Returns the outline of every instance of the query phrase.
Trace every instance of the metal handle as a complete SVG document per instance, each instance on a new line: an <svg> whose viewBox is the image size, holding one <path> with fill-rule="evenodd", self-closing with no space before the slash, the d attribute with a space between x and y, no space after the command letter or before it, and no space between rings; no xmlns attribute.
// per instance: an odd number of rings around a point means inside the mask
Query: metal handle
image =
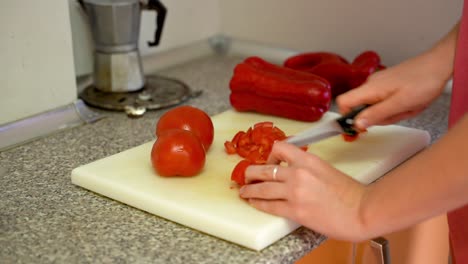
<svg viewBox="0 0 468 264"><path fill-rule="evenodd" d="M389 243L385 238L381 237L377 237L359 245L353 244L352 256L351 261L352 264L391 264L390 258Z"/></svg>
<svg viewBox="0 0 468 264"><path fill-rule="evenodd" d="M154 41L148 41L148 45L151 46L155 46L159 45L160 39L164 25L165 20L167 12L167 9L160 1L156 0L149 0L147 4L146 8L150 10L155 10L157 14L156 23L157 27L155 32Z"/></svg>
<svg viewBox="0 0 468 264"><path fill-rule="evenodd" d="M378 237L373 239L369 242L371 250L373 256L376 261L376 263L383 264L390 264L390 258L389 245L388 240L382 237Z"/></svg>

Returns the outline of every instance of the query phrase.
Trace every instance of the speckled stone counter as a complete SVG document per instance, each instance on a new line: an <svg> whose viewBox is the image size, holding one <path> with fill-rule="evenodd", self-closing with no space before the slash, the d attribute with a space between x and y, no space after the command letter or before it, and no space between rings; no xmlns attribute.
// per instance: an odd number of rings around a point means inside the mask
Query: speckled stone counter
<svg viewBox="0 0 468 264"><path fill-rule="evenodd" d="M159 117L165 110L148 112L142 118L130 119L124 113L100 111L108 116L93 124L89 124L64 131L0 153L0 263L244 263L293 263L321 243L325 237L302 227L260 252L250 250L166 220L91 192L71 184L70 173L73 168L131 148L154 139L153 130ZM202 96L192 99L188 103L204 110L212 116L230 108L228 98L228 83L234 67L243 58L235 57L209 56L158 72L162 75L182 80L195 90L203 90ZM444 95L418 118L403 122L402 125L428 130L435 141L446 129L449 95Z"/></svg>

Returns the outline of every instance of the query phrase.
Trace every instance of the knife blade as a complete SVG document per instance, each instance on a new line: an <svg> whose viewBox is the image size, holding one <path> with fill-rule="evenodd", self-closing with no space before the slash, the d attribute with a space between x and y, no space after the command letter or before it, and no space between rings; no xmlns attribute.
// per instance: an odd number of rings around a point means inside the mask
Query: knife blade
<svg viewBox="0 0 468 264"><path fill-rule="evenodd" d="M305 146L336 135L342 134L346 134L350 136L354 136L359 133L354 127L354 119L362 110L366 109L370 105L364 105L354 109L347 114L337 119L328 121L303 131L287 139L286 138L286 142L294 145L300 147Z"/></svg>

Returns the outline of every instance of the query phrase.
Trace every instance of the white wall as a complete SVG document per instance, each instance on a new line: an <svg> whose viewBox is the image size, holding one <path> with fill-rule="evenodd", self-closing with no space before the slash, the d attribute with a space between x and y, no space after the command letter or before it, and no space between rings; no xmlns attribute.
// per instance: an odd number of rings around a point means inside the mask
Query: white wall
<svg viewBox="0 0 468 264"><path fill-rule="evenodd" d="M71 41L70 24L67 2L62 0L44 0L40 1L22 0L1 0L0 6L0 124L6 123L71 103L76 99L76 89Z"/></svg>
<svg viewBox="0 0 468 264"><path fill-rule="evenodd" d="M312 51L323 50L336 52L351 60L363 50L372 49L378 52L386 65L393 65L428 48L448 31L456 22L461 14L463 0L352 0L296 0L292 1L276 0L200 0L194 1L172 0L162 1L169 11L160 46L156 48L148 48L145 42L153 37L155 13L151 12L144 12L140 37L140 48L143 54L154 53L189 44L209 37L218 33L222 33L236 39L252 41L273 46L301 51ZM90 38L85 16L78 6L72 6L71 13L77 74L81 75L92 71L91 46L86 43ZM68 0L72 3L77 3L73 0ZM83 35L87 36L85 41Z"/></svg>
<svg viewBox="0 0 468 264"><path fill-rule="evenodd" d="M461 14L463 0L314 0L296 0L292 1L276 0L237 0L235 1L220 1L221 11L221 31L227 35L240 39L254 41L276 46L302 51L315 51L319 50L334 51L350 59L362 51L368 49L376 50L383 58L385 64L392 65L404 59L414 55L429 47L452 27Z"/></svg>

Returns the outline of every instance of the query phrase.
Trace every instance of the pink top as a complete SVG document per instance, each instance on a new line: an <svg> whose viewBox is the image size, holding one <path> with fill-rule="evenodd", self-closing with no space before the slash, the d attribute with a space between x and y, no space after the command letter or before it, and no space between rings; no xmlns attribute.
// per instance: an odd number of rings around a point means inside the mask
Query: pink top
<svg viewBox="0 0 468 264"><path fill-rule="evenodd" d="M449 127L453 126L464 114L468 112L468 0L464 0L463 12L460 24L458 40L455 58L455 62L451 103L449 121ZM448 213L448 219L450 234L450 238L452 253L452 259L454 264L459 264L468 263L468 202L466 206Z"/></svg>

